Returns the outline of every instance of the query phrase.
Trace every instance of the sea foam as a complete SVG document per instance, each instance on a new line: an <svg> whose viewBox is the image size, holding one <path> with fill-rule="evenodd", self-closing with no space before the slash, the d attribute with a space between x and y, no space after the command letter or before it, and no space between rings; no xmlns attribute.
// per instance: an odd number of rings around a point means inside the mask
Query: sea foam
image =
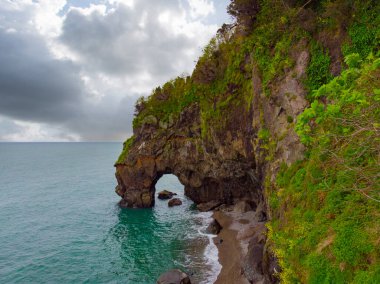
<svg viewBox="0 0 380 284"><path fill-rule="evenodd" d="M199 284L209 284L215 282L220 272L222 267L219 262L218 249L213 240L216 235L206 233L206 229L213 220L212 216L212 212L202 212L197 215L202 219L202 227L197 230L199 234L208 238L208 244L205 249L204 254L205 263L211 269L206 274L206 278Z"/></svg>

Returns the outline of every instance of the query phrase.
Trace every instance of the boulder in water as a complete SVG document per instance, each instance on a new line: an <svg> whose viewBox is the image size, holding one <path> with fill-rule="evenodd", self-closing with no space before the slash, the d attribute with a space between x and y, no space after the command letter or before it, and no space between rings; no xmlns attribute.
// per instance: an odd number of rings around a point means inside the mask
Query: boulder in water
<svg viewBox="0 0 380 284"><path fill-rule="evenodd" d="M170 207L182 205L182 201L181 200L177 198L172 198L174 199L169 200L168 205Z"/></svg>
<svg viewBox="0 0 380 284"><path fill-rule="evenodd" d="M169 199L171 199L174 195L178 195L177 194L167 190L164 190L158 193L158 199L164 200Z"/></svg>
<svg viewBox="0 0 380 284"><path fill-rule="evenodd" d="M172 269L174 270L170 270L164 273L158 278L157 283L158 284L191 284L191 282L189 276L185 273L178 269Z"/></svg>

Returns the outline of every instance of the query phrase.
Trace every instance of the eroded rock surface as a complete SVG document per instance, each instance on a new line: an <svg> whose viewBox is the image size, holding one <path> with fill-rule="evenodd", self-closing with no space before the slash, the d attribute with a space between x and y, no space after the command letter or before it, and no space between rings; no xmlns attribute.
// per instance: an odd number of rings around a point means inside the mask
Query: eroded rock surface
<svg viewBox="0 0 380 284"><path fill-rule="evenodd" d="M122 198L121 205L131 207L150 207L154 205L155 184L163 174L175 174L185 188L185 194L197 204L213 201L222 204L233 204L241 200L258 205L262 204L265 212L265 203L262 191L264 179L268 176L273 180L282 162L289 164L301 158L304 150L291 124L307 105L305 98L305 91L301 84L309 59L309 53L306 47L307 43L302 41L294 49L295 66L273 84L271 96L267 96L263 93L260 75L254 67L252 71L252 102L248 107L232 106L223 128L208 127L206 135L202 129L202 116L200 106L196 103L189 105L176 117L171 116L169 121L161 122L156 116L147 116L139 126L134 128L134 140L125 157L116 164L116 176L118 183L116 191ZM264 129L270 133L271 142L261 140L258 134ZM272 159L268 160L268 142L272 148Z"/></svg>
<svg viewBox="0 0 380 284"><path fill-rule="evenodd" d="M163 174L175 174L185 187L185 194L196 203L204 203L215 200L224 203L232 204L236 200L245 198L251 200L259 200L261 195L259 191L259 178L255 176L253 168L255 168L254 157L250 148L245 149L241 146L243 142L238 138L233 139L230 133L229 143L217 144L202 139L200 128L200 116L198 104L194 104L184 110L173 126L167 129L160 128L159 124L146 124L135 130L135 141L126 158L123 162L116 165L116 175L118 183L116 191L122 198L121 204L131 207L150 207L154 205L155 184Z"/></svg>
<svg viewBox="0 0 380 284"><path fill-rule="evenodd" d="M168 271L161 275L157 281L157 284L191 284L191 282L189 276L185 273L178 269L175 269Z"/></svg>

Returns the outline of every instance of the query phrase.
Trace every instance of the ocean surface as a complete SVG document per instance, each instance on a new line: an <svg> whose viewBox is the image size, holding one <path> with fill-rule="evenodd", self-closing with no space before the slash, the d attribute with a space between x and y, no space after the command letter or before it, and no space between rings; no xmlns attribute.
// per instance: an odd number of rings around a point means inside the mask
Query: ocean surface
<svg viewBox="0 0 380 284"><path fill-rule="evenodd" d="M210 214L195 211L192 202L183 195L183 187L175 176L165 175L158 182L156 186L157 191L167 189L176 192L183 201L183 206L168 208L167 201L157 200L153 209L120 209L117 205L119 198L114 192L116 182L113 165L122 147L122 143L0 143L0 283L134 283L139 284L154 283L160 274L171 268L179 268L191 274L195 283L212 283L221 268L217 260L217 250L210 240L212 236L204 233L205 228L210 220Z"/></svg>

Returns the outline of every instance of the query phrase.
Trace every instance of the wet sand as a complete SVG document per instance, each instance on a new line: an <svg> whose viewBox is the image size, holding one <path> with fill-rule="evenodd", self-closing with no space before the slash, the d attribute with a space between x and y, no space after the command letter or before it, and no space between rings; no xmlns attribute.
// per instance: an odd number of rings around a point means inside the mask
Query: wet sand
<svg viewBox="0 0 380 284"><path fill-rule="evenodd" d="M254 235L265 233L265 227L264 223L257 223L255 216L255 212L252 211L244 213L231 212L215 211L213 216L223 228L216 238L213 239L218 249L219 255L219 262L223 266L215 284L249 284L249 282L244 275L243 271L244 259L248 251L248 246L249 242Z"/></svg>
<svg viewBox="0 0 380 284"><path fill-rule="evenodd" d="M215 284L240 283L249 283L242 274L241 267L242 252L241 247L237 239L237 231L230 229L231 224L233 223L233 219L225 213L220 211L215 211L213 216L219 223L223 228L217 237L214 238L214 241L218 249L219 253L219 261L222 266L221 272L220 273Z"/></svg>

